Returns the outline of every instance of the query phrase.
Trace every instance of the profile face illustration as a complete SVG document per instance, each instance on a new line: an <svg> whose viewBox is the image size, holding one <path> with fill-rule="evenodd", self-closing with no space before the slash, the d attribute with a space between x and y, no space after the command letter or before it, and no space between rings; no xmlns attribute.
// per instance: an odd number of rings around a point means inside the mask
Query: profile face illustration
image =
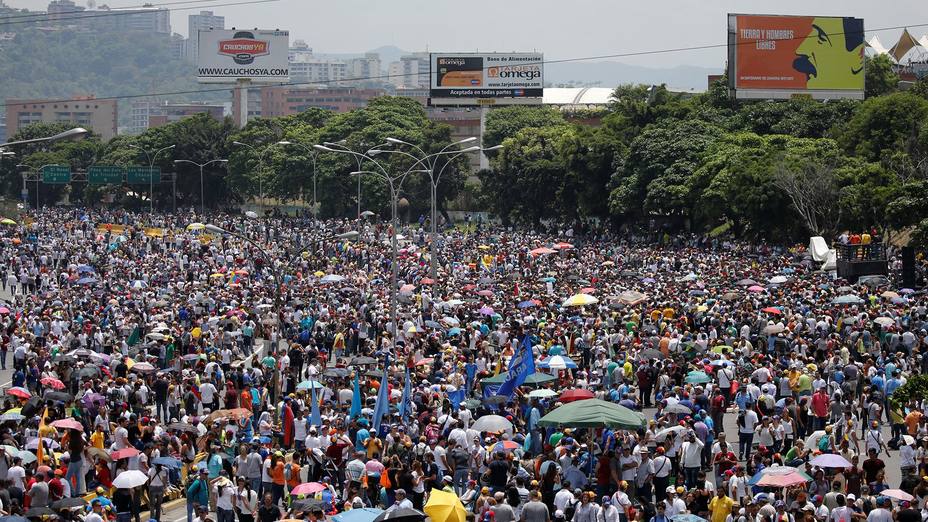
<svg viewBox="0 0 928 522"><path fill-rule="evenodd" d="M845 89L858 82L864 73L864 43L863 20L852 18L814 18L809 34L797 49L793 67L797 71L806 75L808 89Z"/></svg>

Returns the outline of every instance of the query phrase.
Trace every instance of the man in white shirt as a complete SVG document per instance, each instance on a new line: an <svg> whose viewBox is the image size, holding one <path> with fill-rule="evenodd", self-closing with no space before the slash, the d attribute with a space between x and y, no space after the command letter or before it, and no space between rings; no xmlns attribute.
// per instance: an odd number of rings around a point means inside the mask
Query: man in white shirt
<svg viewBox="0 0 928 522"><path fill-rule="evenodd" d="M26 476L25 470L22 466L22 460L18 457L14 457L13 462L14 465L8 470L6 478L11 481L13 487L17 487L21 490L25 491L24 484L24 480Z"/></svg>
<svg viewBox="0 0 928 522"><path fill-rule="evenodd" d="M744 468L740 465L735 467L735 475L729 481L729 496L737 502L741 503L743 498L751 498L751 489L749 485L749 478L745 475Z"/></svg>
<svg viewBox="0 0 928 522"><path fill-rule="evenodd" d="M216 411L219 405L215 403L217 391L217 389L208 378L200 385L199 390L203 407L208 408L212 411Z"/></svg>

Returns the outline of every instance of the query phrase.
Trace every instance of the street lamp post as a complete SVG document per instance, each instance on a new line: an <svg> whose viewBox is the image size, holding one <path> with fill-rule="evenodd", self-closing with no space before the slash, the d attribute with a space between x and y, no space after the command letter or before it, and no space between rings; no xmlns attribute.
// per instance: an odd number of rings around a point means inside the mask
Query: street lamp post
<svg viewBox="0 0 928 522"><path fill-rule="evenodd" d="M313 197L312 202L313 214L313 218L317 220L317 182L316 159L317 153L313 148L302 143L287 141L288 140L277 141L277 145L288 146L296 146L303 149L309 154L312 164L312 178L313 182L312 191Z"/></svg>
<svg viewBox="0 0 928 522"><path fill-rule="evenodd" d="M268 145L260 152L258 150L255 146L250 145L243 142L233 141L234 145L248 148L252 152L258 155L258 166L257 173L259 184L259 200L263 202L264 198L263 187L263 178L262 174L264 161L266 154L279 142L275 142Z"/></svg>
<svg viewBox="0 0 928 522"><path fill-rule="evenodd" d="M352 172L353 175L370 174L377 176L387 184L390 191L391 203L391 272L390 297L391 319L393 330L391 337L392 351L396 352L396 338L399 330L397 309L398 251L397 245L398 219L397 205L399 196L403 183L409 174L415 172L426 173L428 170L415 168L427 165L426 161L440 155L448 155L461 151L444 151L421 158L417 158L407 170L400 174L390 175L382 164L372 157L385 151L381 149L370 149L365 154L345 149L338 149L323 145L314 145L317 150L347 154L354 156L358 162L367 161L375 166L377 170L361 170Z"/></svg>
<svg viewBox="0 0 928 522"><path fill-rule="evenodd" d="M142 151L146 156L149 162L149 169L148 174L150 181L150 214L153 214L153 167L158 155L162 152L175 148L177 146L173 144L154 151L147 150L139 146L133 144L129 144L129 147Z"/></svg>
<svg viewBox="0 0 928 522"><path fill-rule="evenodd" d="M476 137L470 137L448 144L434 155L429 155L420 147L408 142L394 138L387 138L388 143L407 146L413 148L423 156L419 158L411 154L395 150L386 150L382 152L406 155L415 159L420 159L427 165L430 185L430 276L433 280L437 280L437 259L438 255L437 244L437 190L440 179L445 167L462 154L484 150L495 150L502 147L498 146L488 149L482 149L478 146L473 146L463 149L450 149L453 147L476 141ZM435 171L438 155L450 154L451 155L436 175Z"/></svg>
<svg viewBox="0 0 928 522"><path fill-rule="evenodd" d="M45 167L53 166L57 166L57 164L46 164L36 169L36 212L38 212L40 203L39 199L40 195L39 188L40 190L41 172ZM23 192L27 192L27 182L28 172L23 172ZM32 168L29 164L18 164L17 167L20 168Z"/></svg>
<svg viewBox="0 0 928 522"><path fill-rule="evenodd" d="M280 323L283 310L283 294L284 282L278 264L272 256L258 243L245 235L211 224L206 224L204 230L212 234L234 237L251 245L264 259L268 267L272 271L277 289L274 293L275 305L275 318L274 325L280 332ZM327 241L333 239L355 239L359 236L355 230L341 234L322 238L318 241ZM275 372L274 377L274 401L279 396L280 380ZM279 346L272 346L269 352L276 354ZM281 265L288 266L292 265L292 260Z"/></svg>
<svg viewBox="0 0 928 522"><path fill-rule="evenodd" d="M3 152L4 148L16 145L22 145L26 144L39 143L82 138L89 134L89 131L80 127L76 127L51 136L26 140L22 140L13 142L0 143L0 152Z"/></svg>
<svg viewBox="0 0 928 522"><path fill-rule="evenodd" d="M199 163L189 160L174 160L174 164L177 165L184 163L188 163L199 167L200 173L201 203L201 214L205 215L205 202L204 179L203 168L213 163L228 164L228 159L215 159L204 163Z"/></svg>
<svg viewBox="0 0 928 522"><path fill-rule="evenodd" d="M362 169L362 165L363 157L355 155L358 154L346 145L348 139L343 139L336 142L324 142L323 145L331 152L353 153L352 154L357 164L357 170L354 172L360 172ZM357 189L357 207L356 218L359 222L361 219L361 178L359 174L358 178ZM388 143L384 143L374 148L381 148L390 144ZM364 143L360 143L361 148L365 147ZM314 147L319 148L319 146L315 146Z"/></svg>

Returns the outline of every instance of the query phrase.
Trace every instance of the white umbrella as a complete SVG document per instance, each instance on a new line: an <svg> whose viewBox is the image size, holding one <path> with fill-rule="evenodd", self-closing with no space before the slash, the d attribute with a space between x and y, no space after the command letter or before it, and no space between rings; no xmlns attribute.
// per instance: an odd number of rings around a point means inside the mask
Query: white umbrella
<svg viewBox="0 0 928 522"><path fill-rule="evenodd" d="M782 275L778 275L769 279L768 282L771 284L780 284L784 283L788 281L787 277Z"/></svg>
<svg viewBox="0 0 928 522"><path fill-rule="evenodd" d="M145 474L137 470L129 470L121 473L114 479L112 483L115 488L132 488L140 486L147 482L148 478Z"/></svg>
<svg viewBox="0 0 928 522"><path fill-rule="evenodd" d="M532 398L547 398L559 395L558 393L550 389L544 388L540 389L534 390L527 395Z"/></svg>
<svg viewBox="0 0 928 522"><path fill-rule="evenodd" d="M880 325L885 327L888 326L895 324L895 320L889 317L878 317L873 321L876 323Z"/></svg>
<svg viewBox="0 0 928 522"><path fill-rule="evenodd" d="M774 325L769 325L764 328L763 333L768 335L773 334L777 334L782 332L786 329L784 325L780 324L772 324Z"/></svg>
<svg viewBox="0 0 928 522"><path fill-rule="evenodd" d="M323 277L322 276L321 282L327 283L332 282L340 282L344 280L344 277L336 274L330 274Z"/></svg>
<svg viewBox="0 0 928 522"><path fill-rule="evenodd" d="M655 433L655 439L657 442L661 442L665 440L670 433L676 434L683 431L687 429L683 426L676 425L668 428L663 429Z"/></svg>
<svg viewBox="0 0 928 522"><path fill-rule="evenodd" d="M494 433L504 431L513 432L513 426L511 422L504 417L497 415L486 415L477 419L472 426L472 429L478 432L487 432Z"/></svg>

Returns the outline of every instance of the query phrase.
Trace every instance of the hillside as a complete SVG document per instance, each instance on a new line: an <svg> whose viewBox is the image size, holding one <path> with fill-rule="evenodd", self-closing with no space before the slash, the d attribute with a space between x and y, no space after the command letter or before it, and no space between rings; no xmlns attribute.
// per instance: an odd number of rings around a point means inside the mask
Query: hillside
<svg viewBox="0 0 928 522"><path fill-rule="evenodd" d="M64 98L76 95L94 94L99 97L195 90L203 87L196 83L194 65L172 58L169 39L166 35L138 32L89 32L65 31L47 32L34 29L18 31L13 41L4 41L0 53L0 102L12 98ZM228 94L223 92L174 96L170 98L179 101L195 99L204 100L226 99ZM128 101L120 104L120 121L128 117Z"/></svg>

